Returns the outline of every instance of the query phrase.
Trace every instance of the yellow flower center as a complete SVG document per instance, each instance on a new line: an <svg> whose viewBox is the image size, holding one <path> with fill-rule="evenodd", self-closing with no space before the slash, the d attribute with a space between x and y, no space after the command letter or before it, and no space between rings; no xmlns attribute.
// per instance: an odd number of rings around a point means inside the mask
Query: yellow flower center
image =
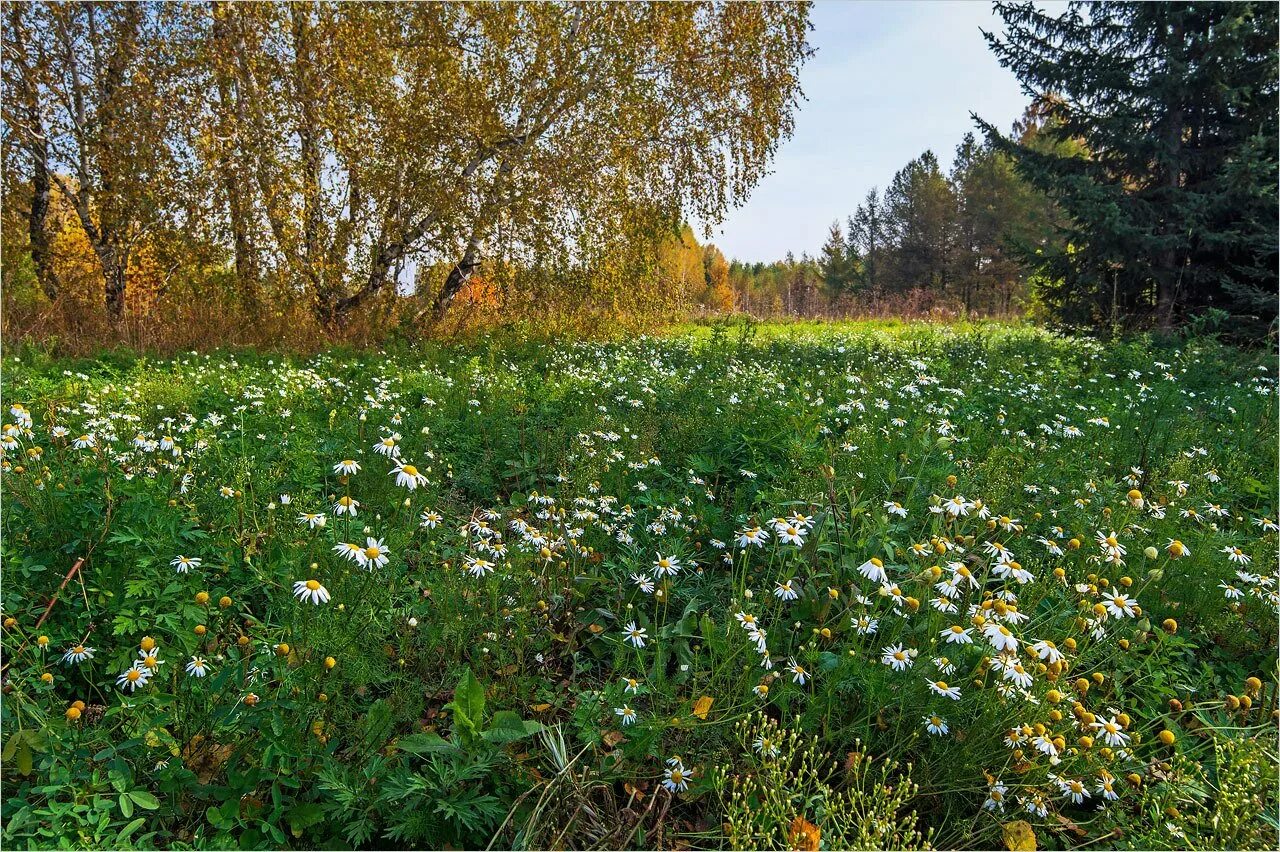
<svg viewBox="0 0 1280 852"><path fill-rule="evenodd" d="M415 466L411 465L404 465L402 468L402 472L410 477L414 477L418 475L418 472Z"/></svg>
<svg viewBox="0 0 1280 852"><path fill-rule="evenodd" d="M306 581L306 588L312 591L317 591L322 586L319 582L313 579L309 579L311 580Z"/></svg>
<svg viewBox="0 0 1280 852"><path fill-rule="evenodd" d="M127 679L132 682L135 682L141 678L141 672L135 669L131 669L127 674Z"/></svg>
<svg viewBox="0 0 1280 852"><path fill-rule="evenodd" d="M369 546L364 551L366 556L371 559L377 559L381 556L380 549L376 546Z"/></svg>

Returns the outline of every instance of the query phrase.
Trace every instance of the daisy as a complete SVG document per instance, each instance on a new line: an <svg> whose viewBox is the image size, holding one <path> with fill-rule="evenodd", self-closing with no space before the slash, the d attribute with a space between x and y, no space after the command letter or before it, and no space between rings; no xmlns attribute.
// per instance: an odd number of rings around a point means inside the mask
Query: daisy
<svg viewBox="0 0 1280 852"><path fill-rule="evenodd" d="M792 658L786 668L793 674L793 682L803 686L806 682L810 675L804 667L799 664Z"/></svg>
<svg viewBox="0 0 1280 852"><path fill-rule="evenodd" d="M857 569L862 576L871 581L882 585L887 584L889 581L882 562L879 558L872 557L862 564Z"/></svg>
<svg viewBox="0 0 1280 852"><path fill-rule="evenodd" d="M639 688L642 682L638 679L626 677L621 677L624 687L624 693L634 694L638 694Z"/></svg>
<svg viewBox="0 0 1280 852"><path fill-rule="evenodd" d="M625 641L631 644L638 649L645 647L645 640L647 633L646 628L638 627L633 620L624 627Z"/></svg>
<svg viewBox="0 0 1280 852"><path fill-rule="evenodd" d="M615 714L619 717L622 725L627 726L635 723L637 716L636 711L628 705L625 705L614 709Z"/></svg>
<svg viewBox="0 0 1280 852"><path fill-rule="evenodd" d="M905 649L900 643L882 648L882 664L890 667L895 671L904 671L914 663L914 651Z"/></svg>
<svg viewBox="0 0 1280 852"><path fill-rule="evenodd" d="M465 569L474 579L482 579L486 576L493 573L496 567L492 562L472 556L468 556L464 558Z"/></svg>
<svg viewBox="0 0 1280 852"><path fill-rule="evenodd" d="M65 664L78 664L93 658L96 649L82 645L75 645L63 654L63 660Z"/></svg>
<svg viewBox="0 0 1280 852"><path fill-rule="evenodd" d="M426 510L420 516L421 526L428 529L436 529L443 519L443 517L434 511Z"/></svg>
<svg viewBox="0 0 1280 852"><path fill-rule="evenodd" d="M804 533L803 528L790 525L786 525L776 529L779 540L784 543L800 546L804 544Z"/></svg>
<svg viewBox="0 0 1280 852"><path fill-rule="evenodd" d="M946 644L972 644L972 628L966 628L959 625L954 625L940 633L940 638L944 640Z"/></svg>
<svg viewBox="0 0 1280 852"><path fill-rule="evenodd" d="M1056 781L1063 796L1068 799L1073 803L1078 804L1082 803L1084 798L1091 797L1083 783L1077 780L1068 780L1057 778Z"/></svg>
<svg viewBox="0 0 1280 852"><path fill-rule="evenodd" d="M358 543L344 542L340 542L332 547L334 553L350 561L358 563L362 563L364 553L364 549Z"/></svg>
<svg viewBox="0 0 1280 852"><path fill-rule="evenodd" d="M737 543L739 547L745 547L752 545L758 548L762 547L769 540L769 533L757 526L743 529L737 536Z"/></svg>
<svg viewBox="0 0 1280 852"><path fill-rule="evenodd" d="M335 474L348 476L356 474L361 468L359 463L350 459L346 459L335 465L333 469Z"/></svg>
<svg viewBox="0 0 1280 852"><path fill-rule="evenodd" d="M770 758L776 757L780 752L780 748L778 744L774 739L761 733L754 741L753 746L755 751L763 756Z"/></svg>
<svg viewBox="0 0 1280 852"><path fill-rule="evenodd" d="M1133 602L1125 594L1116 594L1104 602L1106 607L1110 614L1116 617L1134 617L1136 613Z"/></svg>
<svg viewBox="0 0 1280 852"><path fill-rule="evenodd" d="M884 501L883 507L889 515L895 515L902 518L906 518L909 512L900 503L891 501Z"/></svg>
<svg viewBox="0 0 1280 852"><path fill-rule="evenodd" d="M1117 533L1113 531L1108 535L1100 531L1096 533L1096 539L1099 547L1110 561L1115 562L1119 562L1126 552L1124 546L1119 543Z"/></svg>
<svg viewBox="0 0 1280 852"><path fill-rule="evenodd" d="M1092 723L1092 727L1098 730L1108 746L1123 747L1128 745L1130 738L1123 730L1117 719L1113 717L1108 720L1098 720Z"/></svg>
<svg viewBox="0 0 1280 852"><path fill-rule="evenodd" d="M332 507L332 510L336 516L340 516L348 514L353 518L357 516L357 510L359 509L360 503L349 496L343 496L336 501Z"/></svg>
<svg viewBox="0 0 1280 852"><path fill-rule="evenodd" d="M928 681L929 688L935 694L955 700L959 700L961 696L960 691L958 687L948 685L946 681Z"/></svg>
<svg viewBox="0 0 1280 852"><path fill-rule="evenodd" d="M983 635L997 651L1016 651L1018 641L1007 627L994 621L990 621L982 626Z"/></svg>
<svg viewBox="0 0 1280 852"><path fill-rule="evenodd" d="M201 558L189 557L180 554L170 562L171 566L175 568L176 573L183 574L188 573L190 569L200 567L202 563Z"/></svg>
<svg viewBox="0 0 1280 852"><path fill-rule="evenodd" d="M968 501L961 495L956 495L943 503L943 509L947 515L953 518L964 517L972 510L973 504Z"/></svg>
<svg viewBox="0 0 1280 852"><path fill-rule="evenodd" d="M864 614L856 618L851 617L850 621L856 632L860 635L872 635L878 630L878 619L872 618Z"/></svg>
<svg viewBox="0 0 1280 852"><path fill-rule="evenodd" d="M1227 546L1222 549L1223 554L1228 555L1229 561L1243 565L1248 565L1251 561L1251 557L1244 553L1239 547L1231 546Z"/></svg>
<svg viewBox="0 0 1280 852"><path fill-rule="evenodd" d="M209 668L205 659L197 656L193 656L186 666L185 669L188 674L200 678L204 677L209 673Z"/></svg>
<svg viewBox="0 0 1280 852"><path fill-rule="evenodd" d="M1256 526L1257 526L1265 532L1280 532L1280 528L1274 520L1266 517L1259 517L1254 522Z"/></svg>
<svg viewBox="0 0 1280 852"><path fill-rule="evenodd" d="M784 601L792 601L798 599L799 594L793 587L791 579L784 582L775 582L776 587L774 591L775 596Z"/></svg>
<svg viewBox="0 0 1280 852"><path fill-rule="evenodd" d="M663 556L659 554L654 564L653 573L656 578L660 578L664 576L675 576L682 566L679 560L674 556Z"/></svg>
<svg viewBox="0 0 1280 852"><path fill-rule="evenodd" d="M159 659L160 650L157 646L147 650L140 649L138 659L134 664L135 666L146 669L149 674L154 674L165 661Z"/></svg>
<svg viewBox="0 0 1280 852"><path fill-rule="evenodd" d="M1048 640L1037 640L1030 648L1037 656L1041 660L1049 664L1051 664L1061 661L1064 657L1053 642Z"/></svg>
<svg viewBox="0 0 1280 852"><path fill-rule="evenodd" d="M677 761L674 766L670 766L664 770L664 778L662 782L663 786L671 792L682 792L688 790L687 771L683 765Z"/></svg>
<svg viewBox="0 0 1280 852"><path fill-rule="evenodd" d="M301 513L298 519L298 523L306 525L312 530L326 526L326 516L322 513Z"/></svg>
<svg viewBox="0 0 1280 852"><path fill-rule="evenodd" d="M375 567L382 567L389 563L390 552L387 548L384 540L367 537L366 544L358 561L361 566L366 568Z"/></svg>
<svg viewBox="0 0 1280 852"><path fill-rule="evenodd" d="M630 578L636 586L645 594L652 594L655 589L655 582L651 576L638 574L633 573Z"/></svg>
<svg viewBox="0 0 1280 852"><path fill-rule="evenodd" d="M1033 746L1039 751L1051 757L1057 757L1059 753L1059 748L1047 734L1036 735L1032 741Z"/></svg>
<svg viewBox="0 0 1280 852"><path fill-rule="evenodd" d="M331 598L329 591L318 581L314 579L296 581L293 585L293 595L298 598L300 602L309 602L315 605L328 603Z"/></svg>
<svg viewBox="0 0 1280 852"><path fill-rule="evenodd" d="M983 805L983 809L1004 811L1004 801L1008 788L997 779L990 783L988 796Z"/></svg>
<svg viewBox="0 0 1280 852"><path fill-rule="evenodd" d="M396 476L396 485L403 487L411 491L420 486L424 486L428 484L426 477L413 465L400 461L390 474Z"/></svg>
<svg viewBox="0 0 1280 852"><path fill-rule="evenodd" d="M937 736L946 735L949 731L949 727L947 721L941 717L936 715L924 716L923 721L929 734Z"/></svg>
<svg viewBox="0 0 1280 852"><path fill-rule="evenodd" d="M136 664L117 677L117 685L123 689L128 689L131 693L141 687L146 686L151 676L151 671Z"/></svg>
<svg viewBox="0 0 1280 852"><path fill-rule="evenodd" d="M87 434L78 436L73 442L74 449L89 449L96 446L96 439L94 436Z"/></svg>
<svg viewBox="0 0 1280 852"><path fill-rule="evenodd" d="M389 458L396 458L399 454L398 442L402 438L398 433L394 433L383 438L373 445L373 452Z"/></svg>
<svg viewBox="0 0 1280 852"><path fill-rule="evenodd" d="M1176 559L1191 555L1190 549L1180 541L1175 539L1169 539L1166 548L1167 552L1171 558Z"/></svg>

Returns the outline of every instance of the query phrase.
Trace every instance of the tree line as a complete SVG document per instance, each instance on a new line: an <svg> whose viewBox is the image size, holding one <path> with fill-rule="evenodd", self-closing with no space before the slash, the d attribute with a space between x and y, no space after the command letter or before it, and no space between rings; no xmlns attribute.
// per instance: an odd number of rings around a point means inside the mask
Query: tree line
<svg viewBox="0 0 1280 852"><path fill-rule="evenodd" d="M24 261L6 265L4 287L16 298L54 303L74 288L80 305L119 325L149 305L219 292L249 319L289 304L295 316L330 327L349 322L360 310L418 291L414 322L439 320L479 272L490 280L514 276L623 282L642 273L687 216L713 223L751 191L792 126L809 26L807 4L671 3L38 3L7 3L3 15L3 148L6 254Z"/></svg>
<svg viewBox="0 0 1280 852"><path fill-rule="evenodd" d="M1075 327L1121 330L1149 326L1167 329L1198 317L1211 317L1244 335L1275 330L1277 311L1277 26L1277 5L1268 3L1073 3L1059 16L1044 12L1033 2L998 2L1003 34L985 34L999 61L1017 75L1032 106L1008 134L974 115L980 135L964 137L946 174L929 150L903 167L883 191L872 189L845 222L834 222L819 255L767 264L735 264L731 272L740 302L793 313L881 303L910 292L919 303L966 312L1005 314L1024 311Z"/></svg>

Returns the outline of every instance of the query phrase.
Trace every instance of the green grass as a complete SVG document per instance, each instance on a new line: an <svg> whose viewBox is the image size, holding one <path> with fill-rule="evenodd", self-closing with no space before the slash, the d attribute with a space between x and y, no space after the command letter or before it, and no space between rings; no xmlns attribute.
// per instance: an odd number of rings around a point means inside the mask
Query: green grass
<svg viewBox="0 0 1280 852"><path fill-rule="evenodd" d="M1018 325L879 323L687 326L660 336L605 343L488 344L387 353L336 351L310 357L240 351L160 360L122 351L68 363L27 351L3 364L8 422L3 479L5 842L12 846L469 846L522 847L779 846L808 822L824 846L999 846L1008 822L1025 818L1047 847L1265 846L1275 839L1276 531L1276 422L1274 364L1207 341L1098 343ZM408 491L373 446L390 433L427 483ZM117 686L147 636L165 662L132 694ZM334 545L374 538L390 559L370 570L335 553ZM314 578L331 597L320 606L298 600L293 584ZM1018 646L1002 656L982 630L1003 623ZM737 615L763 623L770 669ZM776 758L753 744L772 730L790 740ZM738 534L758 525L770 534L763 547L739 546ZM903 672L881 660L894 647L916 652ZM94 648L92 660L64 665L63 653L79 643ZM1091 722L1123 721L1110 746ZM1100 538L1114 534L1124 562L1110 562ZM969 628L972 645L945 642L950 627ZM680 563L675 576L653 577L661 556ZM341 497L359 502L356 518L334 514ZM954 613L934 605L951 577ZM170 566L179 554L203 562L184 574ZM1076 780L1091 794L1077 804L1063 788ZM642 649L625 642L630 623L645 632ZM872 556L883 562L887 582L869 580ZM1009 549L1018 567L1002 567L992 545ZM325 513L323 527L299 523L300 512ZM206 678L185 673L193 656L206 661ZM362 468L347 478L333 471L346 458ZM682 789L664 789L678 757ZM795 601L774 594L791 580Z"/></svg>

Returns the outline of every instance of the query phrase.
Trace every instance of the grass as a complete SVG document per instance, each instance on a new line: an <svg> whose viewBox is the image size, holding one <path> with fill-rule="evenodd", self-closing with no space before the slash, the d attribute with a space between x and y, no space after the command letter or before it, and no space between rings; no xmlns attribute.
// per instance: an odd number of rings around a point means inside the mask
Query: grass
<svg viewBox="0 0 1280 852"><path fill-rule="evenodd" d="M3 478L5 842L14 846L322 847L991 847L1026 829L1054 847L1259 847L1274 843L1276 739L1276 420L1274 375L1264 358L1203 341L1099 343L1020 326L881 323L689 326L661 336L603 343L487 344L388 353L333 351L311 357L231 351L161 360L123 351L71 362L27 352L5 361L6 441ZM391 436L404 467L374 449ZM76 645L94 649L92 658L63 662Z"/></svg>

